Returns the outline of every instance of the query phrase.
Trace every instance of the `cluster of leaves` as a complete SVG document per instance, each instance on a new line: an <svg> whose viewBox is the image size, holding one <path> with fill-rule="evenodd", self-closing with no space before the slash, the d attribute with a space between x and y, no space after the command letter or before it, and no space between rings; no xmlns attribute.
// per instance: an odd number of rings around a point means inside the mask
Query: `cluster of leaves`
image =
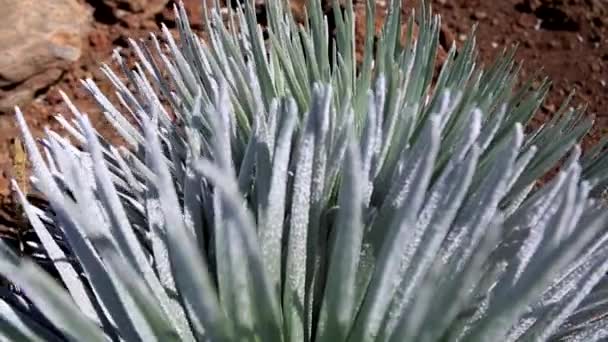
<svg viewBox="0 0 608 342"><path fill-rule="evenodd" d="M354 35L355 20L351 1L334 8L335 35L333 41L319 0L310 0L306 26L297 25L281 1L268 2L267 43L250 3L222 18L219 10L205 11L208 40L204 44L190 29L183 7L176 8L179 45L164 27L162 41L152 34L150 43L130 42L140 61L130 70L117 53L115 57L129 82L127 86L107 65L102 68L115 87L119 104L113 104L90 79L83 82L128 146L117 148L96 132L87 118L66 99L75 119L57 116L69 138L48 130L40 152L18 109L17 118L34 171L33 185L48 198L49 208L34 207L19 190L24 209L40 240L39 252L55 265L56 280L32 261L18 258L4 243L0 243L0 273L12 281L18 290L4 292L0 299L0 335L11 340L242 341L476 341L559 340L590 341L608 337L608 282L603 278L608 268L608 212L592 195L604 189L608 175L603 142L583 157L577 144L592 122L565 104L550 122L525 135L523 128L540 105L549 86L515 88L517 69L509 52L487 69L478 68L473 37L458 52L452 47L436 81L432 82L440 22L424 4L409 20L406 41L401 45L401 1L393 1L379 40L373 42L374 1L368 1L367 30L363 63L356 65ZM541 187L536 180L565 158L559 174ZM414 19L419 26L419 36L412 38Z"/></svg>

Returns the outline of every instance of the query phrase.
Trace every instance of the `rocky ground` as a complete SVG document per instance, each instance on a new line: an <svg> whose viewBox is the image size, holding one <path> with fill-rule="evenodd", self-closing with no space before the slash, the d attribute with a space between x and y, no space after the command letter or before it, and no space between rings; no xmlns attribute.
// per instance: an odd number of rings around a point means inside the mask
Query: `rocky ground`
<svg viewBox="0 0 608 342"><path fill-rule="evenodd" d="M99 83L100 88L109 92L111 88L99 70L100 63L111 63L111 53L116 48L122 49L122 53L128 56L128 38L143 38L151 31L158 31L161 21L172 27L172 0L0 0L0 45L4 47L0 54L0 204L8 193L8 180L11 176L12 163L9 154L10 141L17 134L12 117L12 107L17 104L21 106L31 126L39 134L45 126L56 127L52 117L57 113L69 113L58 92L63 90L82 111L88 113L96 126L104 134L113 136L113 131L105 121L92 100L80 85L80 78L90 78ZM550 94L534 124L546 120L571 90L576 90L575 103L588 105L588 115L597 116L595 131L585 142L595 141L608 127L608 2L600 0L433 0L434 10L442 15L444 27L442 37L445 45L453 39L460 44L471 32L471 25L478 24L476 34L480 52L480 63L488 64L506 47L519 44L517 58L523 62L522 76L529 76L540 71L554 81ZM196 29L201 29L200 12L201 0L184 0ZM5 207L4 216L0 208L0 225L10 225L10 210ZM293 8L297 10L303 0L295 0Z"/></svg>

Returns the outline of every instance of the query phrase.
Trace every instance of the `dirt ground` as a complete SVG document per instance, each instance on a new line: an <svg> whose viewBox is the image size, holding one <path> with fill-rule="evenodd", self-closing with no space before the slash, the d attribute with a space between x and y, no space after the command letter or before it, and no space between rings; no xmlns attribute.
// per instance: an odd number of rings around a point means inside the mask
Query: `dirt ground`
<svg viewBox="0 0 608 342"><path fill-rule="evenodd" d="M472 24L477 23L478 27L476 32L482 63L489 63L505 47L514 44L518 44L517 58L523 63L522 78L529 77L538 72L549 77L554 82L546 102L536 119L535 124L542 122L555 111L570 92L575 91L574 105L587 105L587 114L596 117L596 124L594 132L585 142L586 146L608 131L608 0L498 0L494 1L472 0L444 0L434 1L436 10L440 13L448 28L458 40L468 33Z"/></svg>
<svg viewBox="0 0 608 342"><path fill-rule="evenodd" d="M536 124L547 119L571 90L576 91L575 104L587 104L587 113L596 117L596 128L586 143L597 140L600 135L608 131L608 0L433 0L434 10L441 14L446 31L459 43L467 37L473 24L479 24L476 33L482 64L488 64L507 46L519 44L517 57L523 64L522 76L525 77L540 71L554 81L551 92L541 112L535 120ZM151 31L158 31L159 23L172 20L171 3L164 12L152 18L142 18L134 14L116 19L108 9L97 5L99 0L79 0L95 9L93 27L88 37L87 47L81 60L65 73L60 81L39 93L37 99L23 109L29 123L38 135L46 125L57 130L53 117L57 112L70 116L58 93L59 89L64 90L81 110L89 114L95 126L105 135L113 136L114 132L101 115L97 107L79 83L81 78L91 78L98 83L102 90L111 91L110 86L99 70L100 63L111 63L111 51L117 47L128 48L127 39L144 37ZM11 176L11 163L8 152L9 142L16 134L12 113L0 113L0 201L8 192L8 180ZM201 0L183 0L189 8L196 9ZM0 208L0 226L10 223Z"/></svg>

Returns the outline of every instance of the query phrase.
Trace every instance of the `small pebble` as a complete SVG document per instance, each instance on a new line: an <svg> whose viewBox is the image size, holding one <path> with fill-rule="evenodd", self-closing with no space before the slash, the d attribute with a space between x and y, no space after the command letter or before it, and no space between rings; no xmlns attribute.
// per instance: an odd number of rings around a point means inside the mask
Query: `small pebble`
<svg viewBox="0 0 608 342"><path fill-rule="evenodd" d="M487 18L487 13L483 11L475 11L473 14L473 19L478 20L483 20Z"/></svg>
<svg viewBox="0 0 608 342"><path fill-rule="evenodd" d="M555 49L559 48L560 45L558 41L554 39L553 39L549 41L549 45L550 47Z"/></svg>
<svg viewBox="0 0 608 342"><path fill-rule="evenodd" d="M526 15L521 15L517 21L518 25L523 28L533 28L535 27L537 22L535 17L530 16Z"/></svg>
<svg viewBox="0 0 608 342"><path fill-rule="evenodd" d="M556 106L554 104L550 103L548 104L543 105L543 109L547 110L546 111L551 113L556 111Z"/></svg>

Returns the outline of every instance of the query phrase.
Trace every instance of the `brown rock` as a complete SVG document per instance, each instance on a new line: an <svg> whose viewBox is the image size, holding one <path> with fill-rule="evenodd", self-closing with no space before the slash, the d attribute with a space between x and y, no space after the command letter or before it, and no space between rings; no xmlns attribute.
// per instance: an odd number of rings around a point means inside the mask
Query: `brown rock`
<svg viewBox="0 0 608 342"><path fill-rule="evenodd" d="M145 7L147 0L103 0L104 4L110 7L115 8L125 9L134 12L142 12Z"/></svg>
<svg viewBox="0 0 608 342"><path fill-rule="evenodd" d="M51 68L29 78L13 89L7 90L0 89L0 112L9 112L13 110L14 106L18 106L23 105L31 101L36 92L39 90L47 87L54 82L59 79L64 72L64 70L57 68Z"/></svg>
<svg viewBox="0 0 608 342"><path fill-rule="evenodd" d="M90 13L75 0L55 0L51 1L29 0L0 0L0 47L0 112L11 110L14 105L22 104L30 100L36 91L47 86L56 80L71 63L79 59L83 45L83 38L88 29Z"/></svg>
<svg viewBox="0 0 608 342"><path fill-rule="evenodd" d="M204 19L205 15L202 10L206 7L209 12L214 11L215 1L217 0L182 0L184 8L187 14L187 18L192 28L198 32L205 40L207 37L207 33L204 24ZM175 22L176 18L172 6L167 6L162 13L163 22ZM222 10L226 8L226 0L218 0L220 13L224 19L226 19L225 23L228 22L227 12ZM256 6L258 1L260 0L256 0Z"/></svg>
<svg viewBox="0 0 608 342"><path fill-rule="evenodd" d="M104 4L110 7L115 10L115 15L120 16L117 12L119 10L126 10L132 12L144 12L148 15L153 15L162 11L163 9L170 0L103 0Z"/></svg>
<svg viewBox="0 0 608 342"><path fill-rule="evenodd" d="M530 29L534 28L537 22L537 18L531 15L523 15L518 18L517 23L520 27L526 29Z"/></svg>

